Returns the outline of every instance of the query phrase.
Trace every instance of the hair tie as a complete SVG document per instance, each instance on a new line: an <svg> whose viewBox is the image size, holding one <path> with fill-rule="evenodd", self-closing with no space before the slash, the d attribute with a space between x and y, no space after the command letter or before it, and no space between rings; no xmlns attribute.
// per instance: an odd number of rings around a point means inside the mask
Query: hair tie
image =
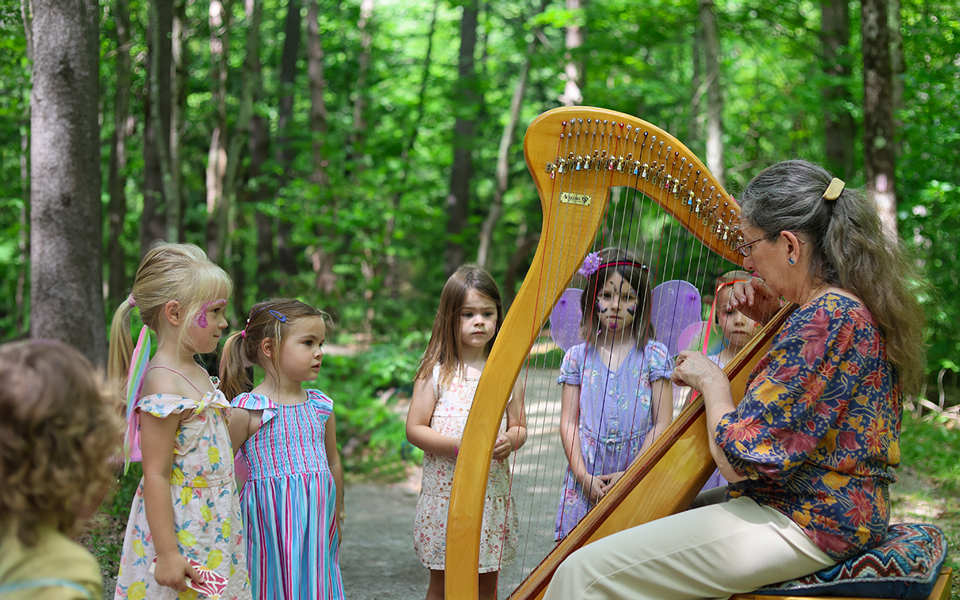
<svg viewBox="0 0 960 600"><path fill-rule="evenodd" d="M834 201L839 197L843 190L846 182L834 177L831 181L823 195L822 198L828 201Z"/></svg>
<svg viewBox="0 0 960 600"><path fill-rule="evenodd" d="M245 329L240 332L240 335L243 340L244 339L246 338L246 331Z"/></svg>
<svg viewBox="0 0 960 600"><path fill-rule="evenodd" d="M129 306L134 307L138 306L131 292L126 300Z"/></svg>

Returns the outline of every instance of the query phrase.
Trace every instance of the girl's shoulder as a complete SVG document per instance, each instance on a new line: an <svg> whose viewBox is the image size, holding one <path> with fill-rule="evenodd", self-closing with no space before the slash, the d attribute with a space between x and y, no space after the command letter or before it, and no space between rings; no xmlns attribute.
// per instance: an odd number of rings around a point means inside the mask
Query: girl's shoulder
<svg viewBox="0 0 960 600"><path fill-rule="evenodd" d="M324 413L332 412L333 408L333 400L322 391L315 389L307 389L308 401L318 406L319 410Z"/></svg>
<svg viewBox="0 0 960 600"><path fill-rule="evenodd" d="M654 353L659 354L663 356L669 356L669 351L666 345L661 342L654 339L648 339L646 343L644 348L644 352L649 353Z"/></svg>
<svg viewBox="0 0 960 600"><path fill-rule="evenodd" d="M140 411L162 418L192 410L196 412L201 412L209 408L229 408L230 404L220 390L216 389L206 393L199 399L182 395L178 393L159 393L149 394L141 397L137 406Z"/></svg>
<svg viewBox="0 0 960 600"><path fill-rule="evenodd" d="M277 406L267 395L257 394L250 392L245 392L235 397L231 402L231 406L235 408L239 408L247 410L276 410Z"/></svg>

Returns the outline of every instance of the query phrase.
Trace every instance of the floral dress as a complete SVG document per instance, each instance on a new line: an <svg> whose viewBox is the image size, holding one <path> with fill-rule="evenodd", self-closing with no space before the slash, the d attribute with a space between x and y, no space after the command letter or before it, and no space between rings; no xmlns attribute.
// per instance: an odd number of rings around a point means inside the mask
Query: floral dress
<svg viewBox="0 0 960 600"><path fill-rule="evenodd" d="M743 401L721 420L714 438L735 471L749 479L728 485L728 497L748 496L760 504L775 508L796 522L824 552L840 562L882 542L889 522L889 484L896 480L892 470L899 465L902 389L898 376L887 356L884 338L868 309L855 300L830 292L795 310L773 341L769 351L752 372Z"/></svg>
<svg viewBox="0 0 960 600"><path fill-rule="evenodd" d="M444 570L447 515L456 462L456 456L443 456L424 452L422 487L418 501L414 533L414 548L423 566L432 570ZM491 465L481 526L480 557L479 573L495 572L514 561L519 537L519 521L510 492L510 473L508 461L493 460ZM457 439L461 438L480 377L464 377L457 374L446 389L437 390L437 400L429 426L442 435ZM434 382L439 382L439 366L433 369ZM505 416L499 431L506 431Z"/></svg>
<svg viewBox="0 0 960 600"><path fill-rule="evenodd" d="M234 478L233 453L225 416L230 407L221 391L205 393L199 402L190 398L169 394L150 395L142 398L138 410L162 418L191 411L190 416L181 419L174 442L174 458L170 482L174 525L180 553L229 578L228 585L220 598L224 600L239 600L252 598L248 580L239 499ZM184 600L196 598L196 592L189 589L179 595L174 589L158 585L149 569L155 560L156 553L145 512L142 478L135 495L126 531L114 598L171 600L179 597Z"/></svg>
<svg viewBox="0 0 960 600"><path fill-rule="evenodd" d="M642 352L632 349L616 371L610 370L593 344L582 344L572 347L564 357L557 382L580 387L578 428L582 454L587 471L595 476L624 471L637 456L647 434L654 427L654 416L651 410L653 381L670 378L674 366L663 343L649 340ZM568 465L564 479L564 485L557 511L554 535L556 540L563 539L580 521L593 506Z"/></svg>

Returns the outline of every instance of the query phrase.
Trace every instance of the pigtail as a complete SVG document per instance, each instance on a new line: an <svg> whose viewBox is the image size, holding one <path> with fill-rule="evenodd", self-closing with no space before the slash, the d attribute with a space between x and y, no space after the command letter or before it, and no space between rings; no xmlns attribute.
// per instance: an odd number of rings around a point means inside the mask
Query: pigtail
<svg viewBox="0 0 960 600"><path fill-rule="evenodd" d="M231 334L224 345L219 366L220 389L230 401L239 395L252 389L249 375L243 362L245 330Z"/></svg>
<svg viewBox="0 0 960 600"><path fill-rule="evenodd" d="M132 308L128 301L123 301L116 311L112 320L110 330L108 361L108 384L113 392L120 398L126 398L127 380L130 364L134 349L134 345L131 335L131 328L130 323Z"/></svg>

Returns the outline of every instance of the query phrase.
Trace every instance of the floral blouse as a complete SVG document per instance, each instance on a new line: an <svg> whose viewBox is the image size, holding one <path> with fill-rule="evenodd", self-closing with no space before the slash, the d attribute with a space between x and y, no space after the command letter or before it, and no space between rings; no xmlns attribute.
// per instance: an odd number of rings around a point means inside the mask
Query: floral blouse
<svg viewBox="0 0 960 600"><path fill-rule="evenodd" d="M896 479L892 469L899 466L902 389L897 373L887 357L884 338L868 309L856 301L830 292L797 309L774 338L769 351L752 372L743 401L721 419L714 438L736 472L749 479L728 486L729 497L746 496L782 512L798 524L825 553L840 561L877 545L884 539L889 521L889 484Z"/></svg>

